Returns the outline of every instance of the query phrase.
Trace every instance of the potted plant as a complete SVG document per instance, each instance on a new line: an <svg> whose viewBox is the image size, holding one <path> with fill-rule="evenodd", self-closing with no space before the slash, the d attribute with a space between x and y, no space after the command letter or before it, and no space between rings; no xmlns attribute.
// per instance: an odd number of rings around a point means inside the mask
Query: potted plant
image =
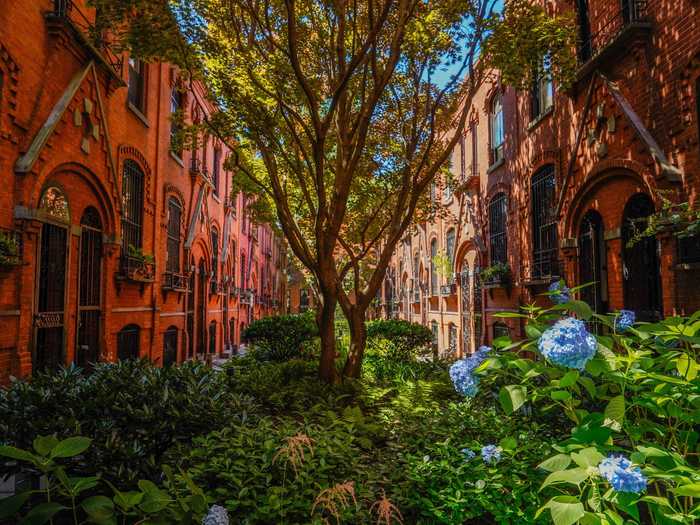
<svg viewBox="0 0 700 525"><path fill-rule="evenodd" d="M506 263L499 262L483 269L480 273L480 278L483 285L490 288L505 287L509 285L511 272L509 265Z"/></svg>
<svg viewBox="0 0 700 525"><path fill-rule="evenodd" d="M149 254L144 254L141 248L137 248L130 244L127 250L127 256L123 269L127 279L140 282L149 282L153 280L154 272L154 264L155 260L153 255Z"/></svg>
<svg viewBox="0 0 700 525"><path fill-rule="evenodd" d="M0 232L0 267L7 268L17 266L21 264L20 245L16 235L11 232Z"/></svg>

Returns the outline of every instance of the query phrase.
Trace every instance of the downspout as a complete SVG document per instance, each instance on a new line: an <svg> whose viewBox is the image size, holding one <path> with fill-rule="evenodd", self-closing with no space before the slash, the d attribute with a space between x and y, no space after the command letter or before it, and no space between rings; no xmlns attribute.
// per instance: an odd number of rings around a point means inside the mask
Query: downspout
<svg viewBox="0 0 700 525"><path fill-rule="evenodd" d="M160 156L157 152L155 156L154 173L154 179L153 191L155 191L155 206L153 224L153 251L154 257L157 249L156 245L159 220L158 221L159 207L163 205L158 197L159 179L160 169L159 171L160 160ZM153 347L156 331L159 327L158 310L157 306L158 294L155 283L151 286L152 292L152 318L151 341L149 352L149 357L152 362ZM160 136L161 123L160 112L161 108L160 104L161 100L162 76L162 65L159 63L157 107L158 111L156 121L155 141L157 146ZM158 152L159 148L155 147L155 151ZM157 278L155 282L160 282Z"/></svg>

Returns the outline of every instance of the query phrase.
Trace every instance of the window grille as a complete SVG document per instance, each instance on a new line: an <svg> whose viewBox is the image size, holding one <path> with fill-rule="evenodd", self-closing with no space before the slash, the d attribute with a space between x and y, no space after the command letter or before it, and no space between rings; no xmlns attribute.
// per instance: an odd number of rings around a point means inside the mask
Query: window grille
<svg viewBox="0 0 700 525"><path fill-rule="evenodd" d="M534 175L531 182L531 195L533 226L533 265L532 278L543 278L557 275L558 271L557 257L558 253L558 245L557 222L555 214L555 196L556 185L554 167L550 165L543 168Z"/></svg>
<svg viewBox="0 0 700 525"><path fill-rule="evenodd" d="M491 264L507 264L507 199L505 193L499 193L492 198L489 207L489 234L490 248Z"/></svg>
<svg viewBox="0 0 700 525"><path fill-rule="evenodd" d="M180 228L182 212L182 208L178 200L171 196L168 202L167 248L167 253L166 272L180 273Z"/></svg>

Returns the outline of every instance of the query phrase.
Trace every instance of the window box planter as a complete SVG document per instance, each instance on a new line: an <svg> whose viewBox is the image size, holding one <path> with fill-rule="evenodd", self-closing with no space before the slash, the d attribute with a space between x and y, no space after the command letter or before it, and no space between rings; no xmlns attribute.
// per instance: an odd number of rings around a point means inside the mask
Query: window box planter
<svg viewBox="0 0 700 525"><path fill-rule="evenodd" d="M187 284L187 275L170 272L166 272L163 276L163 280L162 289L165 291L186 292L188 287Z"/></svg>
<svg viewBox="0 0 700 525"><path fill-rule="evenodd" d="M507 288L509 289L511 285L511 271L508 264L498 263L482 270L480 274L480 278L484 289Z"/></svg>
<svg viewBox="0 0 700 525"><path fill-rule="evenodd" d="M154 282L155 268L155 263L152 255L145 255L135 250L130 250L129 254L120 256L120 268L117 277L120 280L142 283L150 283Z"/></svg>
<svg viewBox="0 0 700 525"><path fill-rule="evenodd" d="M17 232L9 231L0 231L0 270L10 270L18 266L22 265L21 244L19 235Z"/></svg>
<svg viewBox="0 0 700 525"><path fill-rule="evenodd" d="M450 296L455 294L456 292L456 284L454 283L449 283L451 284L444 285L440 287L440 291L442 296Z"/></svg>

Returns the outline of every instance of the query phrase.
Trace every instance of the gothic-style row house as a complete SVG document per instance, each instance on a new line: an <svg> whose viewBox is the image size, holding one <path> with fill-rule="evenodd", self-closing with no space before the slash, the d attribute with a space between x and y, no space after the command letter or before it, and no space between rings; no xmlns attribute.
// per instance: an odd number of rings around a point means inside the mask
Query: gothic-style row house
<svg viewBox="0 0 700 525"><path fill-rule="evenodd" d="M232 174L224 168L228 149L213 137L203 136L195 151L179 151L172 139L177 130L176 112L193 123L212 110L203 85L186 86L180 81L177 68L165 63L145 63L116 53L90 39L94 11L78 0L7 2L0 12L0 322L0 384L11 376L25 376L35 370L73 363L87 367L93 362L142 357L164 365L196 357L224 352L238 345L242 329L253 320L281 309L285 295L286 248L281 238L266 226L253 223L246 212L246 197L231 194Z"/></svg>
<svg viewBox="0 0 700 525"><path fill-rule="evenodd" d="M440 353L468 353L502 335L522 336L524 327L518 319L495 317L497 311L516 311L525 304L549 301L542 294L553 281L564 279L569 286L592 282L580 295L596 312L611 313L624 308L634 310L639 320L654 320L664 316L689 314L700 309L700 237L678 237L670 230L630 243L644 218L663 209L667 202L700 206L700 4L693 0L555 0L542 3L553 12L575 12L579 32L577 77L573 86L564 90L545 74L528 90L519 91L503 86L496 70L475 98L466 131L452 155L453 186L438 181L431 197L442 201L447 213L434 222L417 225L397 250L381 297L386 315L398 316L431 326ZM448 257L452 269L446 273L434 264L436 254Z"/></svg>

